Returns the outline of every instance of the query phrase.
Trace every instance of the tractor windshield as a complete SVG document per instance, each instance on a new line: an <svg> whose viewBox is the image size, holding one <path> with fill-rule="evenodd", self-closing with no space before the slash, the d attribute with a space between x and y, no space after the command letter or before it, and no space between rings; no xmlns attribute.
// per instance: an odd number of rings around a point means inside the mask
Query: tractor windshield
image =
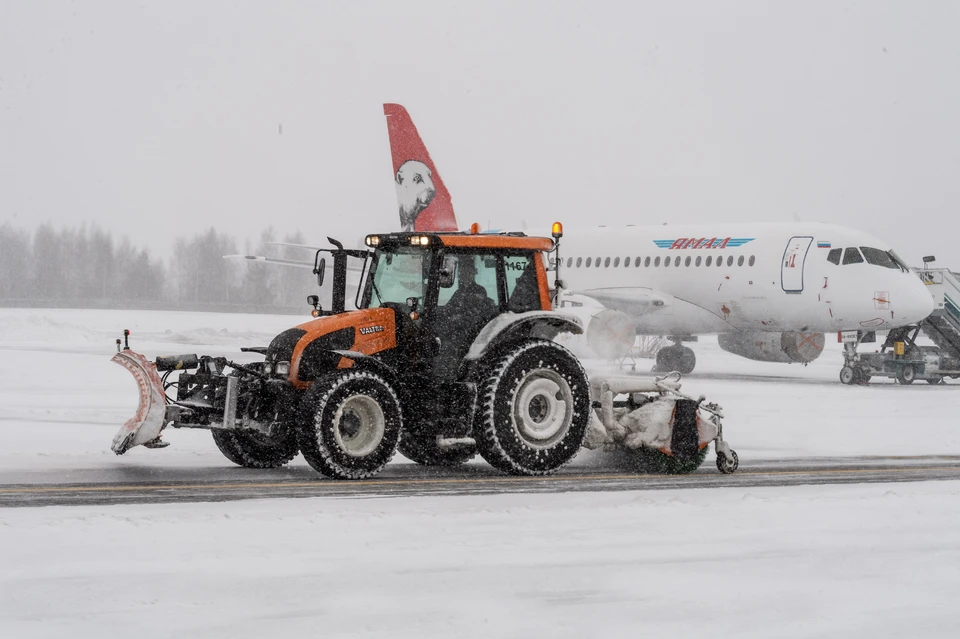
<svg viewBox="0 0 960 639"><path fill-rule="evenodd" d="M368 308L379 307L386 303L405 303L409 298L415 297L421 305L426 292L432 255L430 251L417 248L401 248L388 251L376 251L361 306Z"/></svg>

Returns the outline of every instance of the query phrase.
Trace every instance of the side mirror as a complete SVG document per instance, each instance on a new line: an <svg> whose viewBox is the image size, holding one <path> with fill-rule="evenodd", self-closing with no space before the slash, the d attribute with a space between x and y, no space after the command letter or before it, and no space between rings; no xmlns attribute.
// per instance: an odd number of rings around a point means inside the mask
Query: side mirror
<svg viewBox="0 0 960 639"><path fill-rule="evenodd" d="M326 265L325 258L320 258L315 265L314 272L317 276L317 280L318 286L322 287L324 280Z"/></svg>
<svg viewBox="0 0 960 639"><path fill-rule="evenodd" d="M410 312L414 312L418 309L419 297L408 297L406 301L408 307Z"/></svg>
<svg viewBox="0 0 960 639"><path fill-rule="evenodd" d="M450 288L455 284L456 268L456 261L451 257L445 257L439 271L439 286L442 288Z"/></svg>

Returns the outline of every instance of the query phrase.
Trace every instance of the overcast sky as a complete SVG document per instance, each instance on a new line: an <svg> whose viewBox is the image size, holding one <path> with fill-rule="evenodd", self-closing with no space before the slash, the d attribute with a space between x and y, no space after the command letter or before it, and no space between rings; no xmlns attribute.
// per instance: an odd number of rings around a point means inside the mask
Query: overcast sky
<svg viewBox="0 0 960 639"><path fill-rule="evenodd" d="M914 263L934 252L943 264L960 270L960 75L960 1L632 2L420 2L409 0L335 2L52 2L1 0L0 5L0 219L28 229L45 220L64 225L94 220L165 256L174 237L215 226L242 240L271 223L280 233L300 229L315 243L330 233L354 241L360 234L398 226L383 101L407 106L450 189L461 225L532 226L560 219L569 225L743 221L828 221L875 232Z"/></svg>

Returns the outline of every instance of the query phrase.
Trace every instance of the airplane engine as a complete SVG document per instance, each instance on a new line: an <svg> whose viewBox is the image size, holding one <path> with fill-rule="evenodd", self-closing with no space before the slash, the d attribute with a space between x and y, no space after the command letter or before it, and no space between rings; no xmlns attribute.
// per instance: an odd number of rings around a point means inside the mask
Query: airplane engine
<svg viewBox="0 0 960 639"><path fill-rule="evenodd" d="M587 343L599 357L610 360L623 358L634 345L636 338L636 324L630 317L623 312L611 309L604 309L593 315L587 327Z"/></svg>
<svg viewBox="0 0 960 639"><path fill-rule="evenodd" d="M572 342L566 345L579 355L585 357L595 357L611 360L619 359L627 355L636 342L636 322L626 314L617 310L594 306L576 306L564 305L558 310L577 316L586 326L585 336L576 336Z"/></svg>
<svg viewBox="0 0 960 639"><path fill-rule="evenodd" d="M752 360L781 363L808 363L818 358L824 348L825 336L821 333L743 331L721 334L718 337L719 346L726 351Z"/></svg>

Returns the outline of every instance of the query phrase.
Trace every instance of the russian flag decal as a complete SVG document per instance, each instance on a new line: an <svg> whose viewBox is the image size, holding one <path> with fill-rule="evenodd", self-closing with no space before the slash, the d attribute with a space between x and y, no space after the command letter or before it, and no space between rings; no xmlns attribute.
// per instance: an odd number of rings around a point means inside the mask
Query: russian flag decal
<svg viewBox="0 0 960 639"><path fill-rule="evenodd" d="M831 248L831 242L825 241L818 241L817 243L817 247L820 248L827 248L827 249Z"/></svg>

